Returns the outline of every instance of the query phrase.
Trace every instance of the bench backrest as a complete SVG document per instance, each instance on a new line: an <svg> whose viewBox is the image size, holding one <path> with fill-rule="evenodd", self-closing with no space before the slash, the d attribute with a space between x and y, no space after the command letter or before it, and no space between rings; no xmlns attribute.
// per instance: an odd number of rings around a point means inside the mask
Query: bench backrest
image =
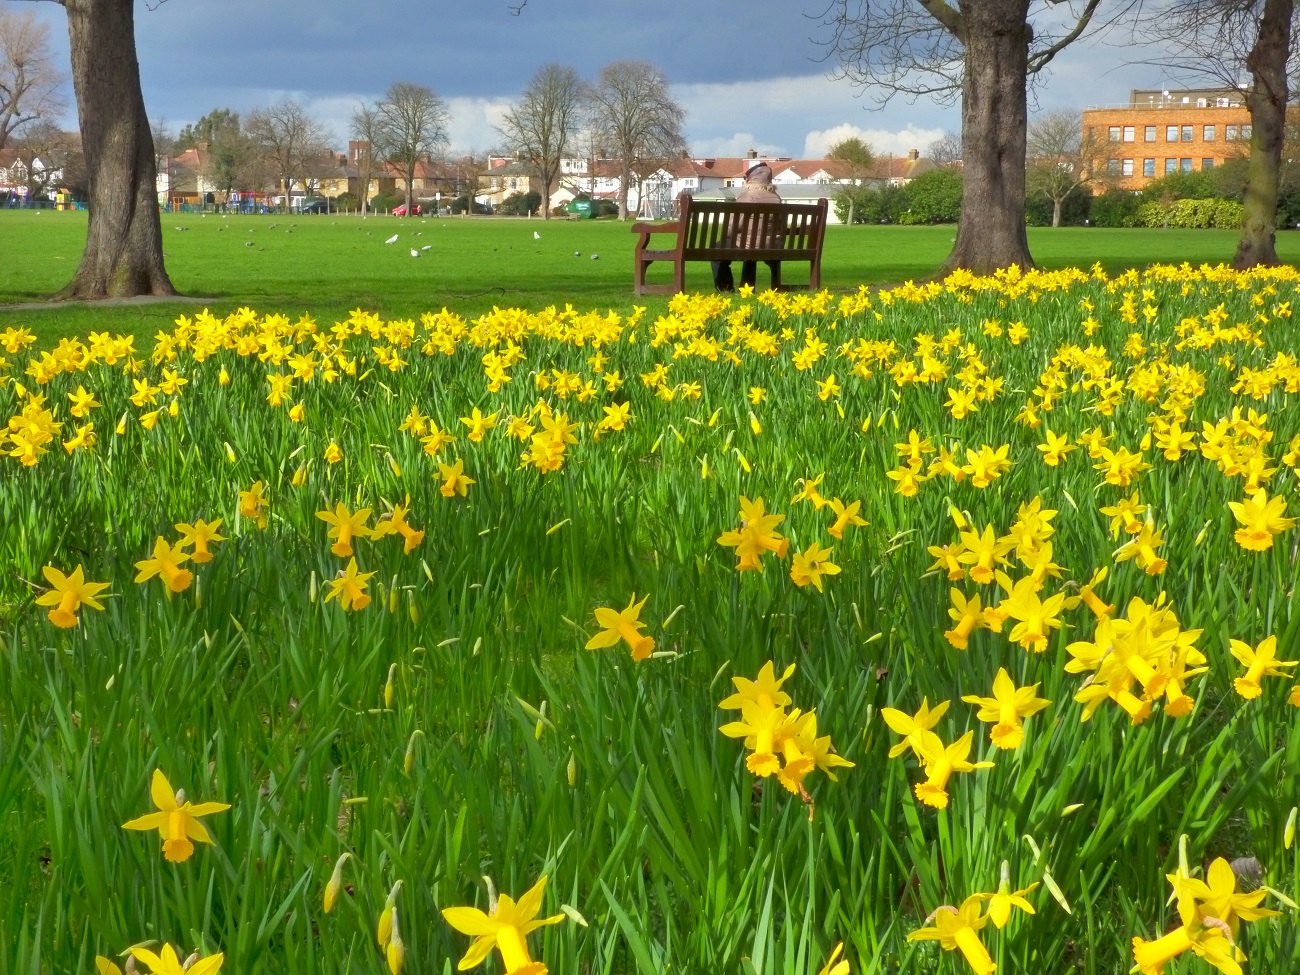
<svg viewBox="0 0 1300 975"><path fill-rule="evenodd" d="M770 259L763 255L781 252L776 256L794 260L808 260L821 249L828 203L823 199L814 204L778 203L741 203L734 201L697 201L684 193L680 198L680 209L683 226L681 243L683 259L706 259L716 252L733 251L754 252L757 259Z"/></svg>

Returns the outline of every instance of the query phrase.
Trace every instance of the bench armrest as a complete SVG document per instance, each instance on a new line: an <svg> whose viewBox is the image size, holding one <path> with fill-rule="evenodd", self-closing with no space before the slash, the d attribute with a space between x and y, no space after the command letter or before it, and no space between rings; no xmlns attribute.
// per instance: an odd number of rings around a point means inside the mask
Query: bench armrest
<svg viewBox="0 0 1300 975"><path fill-rule="evenodd" d="M680 233L683 228L680 221L657 223L637 222L630 227L630 231L634 233L650 234L653 233Z"/></svg>

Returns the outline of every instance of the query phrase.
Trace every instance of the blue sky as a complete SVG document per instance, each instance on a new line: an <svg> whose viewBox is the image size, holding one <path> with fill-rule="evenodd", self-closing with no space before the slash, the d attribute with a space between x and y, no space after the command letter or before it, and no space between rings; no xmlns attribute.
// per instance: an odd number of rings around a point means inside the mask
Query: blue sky
<svg viewBox="0 0 1300 975"><path fill-rule="evenodd" d="M819 157L826 144L846 135L860 134L882 154L923 148L945 131L960 128L956 108L899 99L880 110L849 83L828 78L818 19L826 0L659 0L655 4L622 0L530 0L518 17L510 14L510 0L467 0L459 4L411 0L374 0L364 5L336 0L167 0L151 9L142 0L137 5L137 38L147 109L175 129L218 106L243 111L288 97L298 98L327 123L342 146L352 108L400 80L427 84L448 101L452 114L451 141L454 148L486 150L496 142L495 121L537 68L549 61L573 66L584 78L594 78L603 65L618 58L642 58L662 67L688 113L686 135L696 155L741 155L747 148L797 157ZM1156 69L1125 64L1125 49L1095 43L1067 49L1036 96L1042 109L1123 102L1129 88L1166 84ZM61 56L67 62L66 21L61 7L44 2L31 7L49 22Z"/></svg>

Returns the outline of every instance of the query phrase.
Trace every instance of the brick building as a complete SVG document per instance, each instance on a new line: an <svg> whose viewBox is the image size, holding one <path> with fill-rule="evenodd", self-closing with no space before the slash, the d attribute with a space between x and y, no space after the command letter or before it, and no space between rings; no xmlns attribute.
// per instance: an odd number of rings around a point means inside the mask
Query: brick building
<svg viewBox="0 0 1300 975"><path fill-rule="evenodd" d="M1091 107L1082 112L1083 137L1097 157L1094 165L1106 167L1109 185L1128 190L1140 190L1153 180L1175 171L1201 171L1248 154L1252 123L1240 89L1203 89L1199 90L1132 90L1127 106Z"/></svg>

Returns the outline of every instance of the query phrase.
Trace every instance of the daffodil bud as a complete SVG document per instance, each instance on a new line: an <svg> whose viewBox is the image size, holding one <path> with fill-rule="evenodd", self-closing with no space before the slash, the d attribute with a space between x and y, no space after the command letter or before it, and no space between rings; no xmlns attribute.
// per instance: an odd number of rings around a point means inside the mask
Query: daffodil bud
<svg viewBox="0 0 1300 975"><path fill-rule="evenodd" d="M316 601L317 591L317 579L314 569L311 573L309 587L309 601L314 605Z"/></svg>
<svg viewBox="0 0 1300 975"><path fill-rule="evenodd" d="M397 575L394 575L389 589L388 600L388 606L390 614L396 613L399 606L400 592Z"/></svg>
<svg viewBox="0 0 1300 975"><path fill-rule="evenodd" d="M193 952L190 956L186 958L182 965L182 970L189 970L200 958L198 952Z"/></svg>
<svg viewBox="0 0 1300 975"><path fill-rule="evenodd" d="M415 747L417 739L423 737L423 731L417 728L410 737L404 758L403 767L403 771L408 777L413 769L415 754Z"/></svg>
<svg viewBox="0 0 1300 975"><path fill-rule="evenodd" d="M396 907L393 907L391 918L391 937L386 950L386 959L391 975L399 975L404 965L405 953L404 943L401 938Z"/></svg>
<svg viewBox="0 0 1300 975"><path fill-rule="evenodd" d="M402 469L390 453L385 454L388 464L394 475L400 478L402 475Z"/></svg>
<svg viewBox="0 0 1300 975"><path fill-rule="evenodd" d="M576 785L577 768L575 756L571 750L567 764L566 771L568 784L572 787Z"/></svg>
<svg viewBox="0 0 1300 975"><path fill-rule="evenodd" d="M395 678L397 666L395 662L390 667L383 693L384 706L391 709L395 695Z"/></svg>
<svg viewBox="0 0 1300 975"><path fill-rule="evenodd" d="M230 384L230 376L226 368L222 367L219 374L219 384L222 386L226 386Z"/></svg>
<svg viewBox="0 0 1300 975"><path fill-rule="evenodd" d="M223 442L227 459L231 463L235 463L237 459L236 455L231 445L227 442Z"/></svg>
<svg viewBox="0 0 1300 975"><path fill-rule="evenodd" d="M331 913L336 905L342 882L342 875L343 869L351 854L345 851L340 855L335 864L331 877L326 886L323 899L323 908L325 913Z"/></svg>
<svg viewBox="0 0 1300 975"><path fill-rule="evenodd" d="M1283 836L1285 849L1290 850L1293 844L1295 837L1297 817L1297 807L1292 807L1286 823Z"/></svg>
<svg viewBox="0 0 1300 975"><path fill-rule="evenodd" d="M415 601L414 594L410 594L410 598L408 602L408 617L413 625L418 624L420 618L420 614L418 606Z"/></svg>

